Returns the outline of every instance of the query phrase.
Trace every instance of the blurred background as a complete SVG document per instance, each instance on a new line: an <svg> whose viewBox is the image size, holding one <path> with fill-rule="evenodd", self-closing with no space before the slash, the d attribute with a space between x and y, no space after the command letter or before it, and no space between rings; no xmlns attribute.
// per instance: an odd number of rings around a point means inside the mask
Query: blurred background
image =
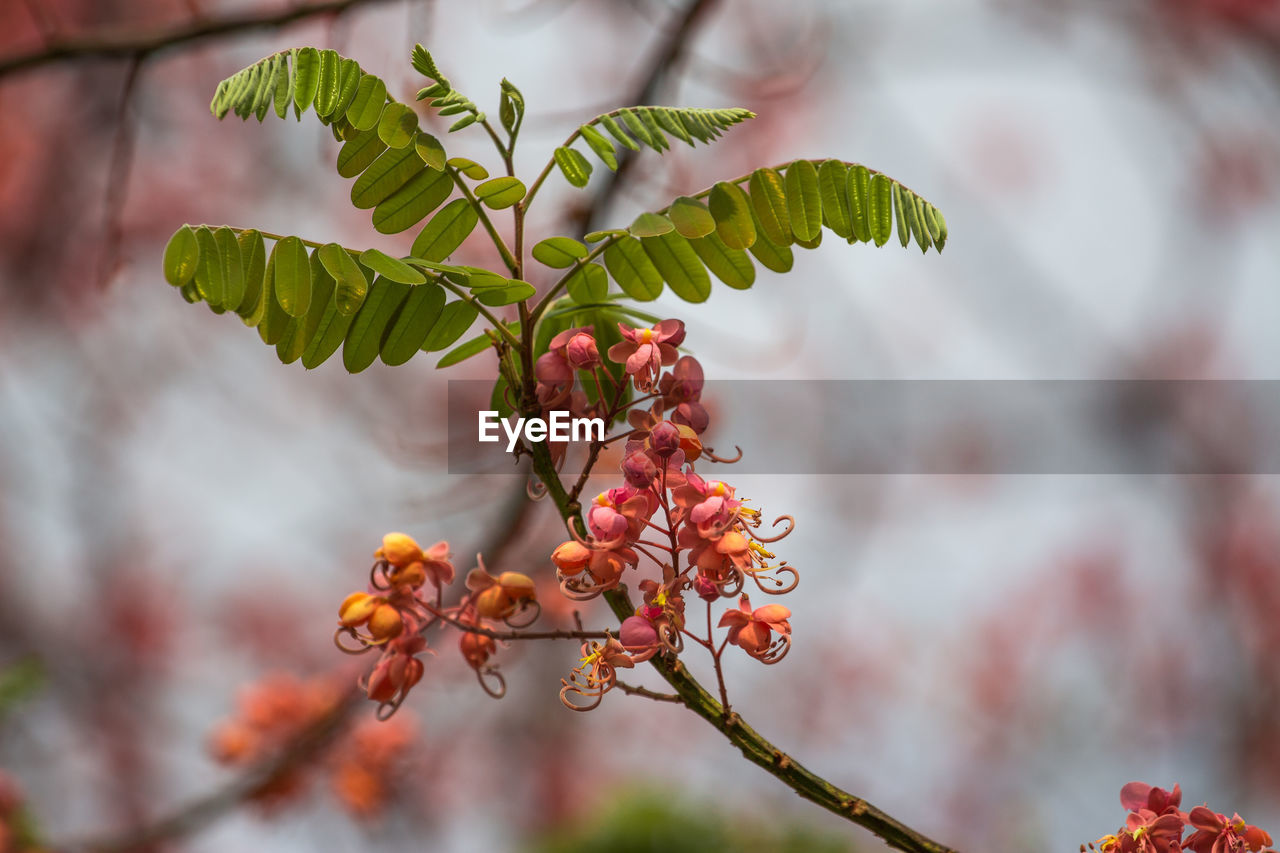
<svg viewBox="0 0 1280 853"><path fill-rule="evenodd" d="M637 211L760 166L807 156L857 160L906 183L945 212L952 236L943 255L832 244L797 256L796 270L693 306L663 299L653 312L682 318L709 379L1279 379L1280 4L1270 0L898 0L891 2L620 0L245 2L238 0L4 0L0 5L0 771L21 788L27 817L50 846L71 849L338 849L529 850L884 849L878 840L800 800L683 708L613 693L591 714L564 711L556 690L579 656L571 643L538 643L501 652L509 695L489 700L447 642L390 730L369 731L370 705L336 720L340 742L366 736L391 752L394 784L376 794L322 742L292 791L264 803L208 753L219 724L262 703L262 685L294 697L307 679L354 678L330 643L337 603L364 583L371 553L388 529L451 542L463 572L481 547L491 569L525 571L553 586L547 554L563 534L549 505L525 508L519 479L446 474L442 375L430 357L349 377L336 358L313 371L280 364L252 330L182 301L160 274L163 243L182 222L226 224L405 253L414 234L377 236L331 168L338 147L318 121L216 122L207 107L218 81L273 51L310 43L355 58L409 103L420 83L406 60L414 41L428 46L456 87L493 112L502 76L521 87L529 106L517 169L533 175L574 126L618 105L745 106L760 114L711 148L645 155L623 181L576 192L555 176L533 224L538 236L629 222ZM1280 509L1274 475L1020 475L1001 471L996 445L940 412L934 450L972 458L971 473L954 476L724 476L769 512L799 519L780 552L803 572L790 606L796 647L776 668L730 655L730 695L742 716L805 764L931 836L964 850L1073 849L1120 826L1119 787L1132 779L1185 788L1186 799L1280 830ZM1115 452L1248 460L1257 447L1247 399L1223 396L1217 428L1167 417L1177 398L1116 412ZM759 399L753 419L716 424L718 445L800 442L823 423ZM447 138L450 153L493 162L482 133ZM449 373L479 379L493 370L484 355ZM588 624L611 624L599 602L583 609Z"/></svg>

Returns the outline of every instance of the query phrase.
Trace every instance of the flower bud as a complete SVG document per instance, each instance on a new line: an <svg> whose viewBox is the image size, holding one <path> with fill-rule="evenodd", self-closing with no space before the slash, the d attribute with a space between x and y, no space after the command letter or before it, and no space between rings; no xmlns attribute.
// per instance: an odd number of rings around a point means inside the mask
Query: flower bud
<svg viewBox="0 0 1280 853"><path fill-rule="evenodd" d="M413 538L403 533L388 533L383 538L383 545L374 553L376 558L384 559L394 567L402 568L414 562L419 562L425 559L421 548Z"/></svg>
<svg viewBox="0 0 1280 853"><path fill-rule="evenodd" d="M340 624L345 627L351 627L362 624L367 621L378 607L385 603L385 599L362 592L355 592L348 596L339 607Z"/></svg>
<svg viewBox="0 0 1280 853"><path fill-rule="evenodd" d="M532 600L536 599L536 589L533 580L525 574L507 571L500 574L497 578L498 585L515 601Z"/></svg>
<svg viewBox="0 0 1280 853"><path fill-rule="evenodd" d="M475 607L478 614L486 618L495 619L502 619L514 612L514 604L511 598L501 586L493 585L480 592L475 598Z"/></svg>
<svg viewBox="0 0 1280 853"><path fill-rule="evenodd" d="M692 586L696 594L702 599L706 601L714 601L720 597L720 590L716 584L707 576L700 574L694 579Z"/></svg>
<svg viewBox="0 0 1280 853"><path fill-rule="evenodd" d="M637 450L627 455L624 459L621 466L624 477L628 484L640 489L646 489L651 485L657 474L657 467L647 453Z"/></svg>
<svg viewBox="0 0 1280 853"><path fill-rule="evenodd" d="M649 438L649 444L653 451L664 458L672 455L681 448L681 436L679 428L674 424L668 421L662 421L652 428Z"/></svg>
<svg viewBox="0 0 1280 853"><path fill-rule="evenodd" d="M427 578L425 566L422 562L414 562L402 568L395 569L389 574L388 579L392 585L406 585L415 589L422 586Z"/></svg>
<svg viewBox="0 0 1280 853"><path fill-rule="evenodd" d="M592 551L576 541L569 540L556 547L551 556L551 560L564 575L574 575L579 573L587 566L591 559Z"/></svg>
<svg viewBox="0 0 1280 853"><path fill-rule="evenodd" d="M619 633L619 640L624 648L630 651L641 651L659 643L658 631L649 620L640 616L632 616L622 621Z"/></svg>
<svg viewBox="0 0 1280 853"><path fill-rule="evenodd" d="M368 621L368 629L371 636L378 641L390 640L398 636L403 630L403 620L398 609L389 604L382 604L374 610Z"/></svg>
<svg viewBox="0 0 1280 853"><path fill-rule="evenodd" d="M478 669L484 665L496 649L496 644L492 637L464 630L460 642L460 650L465 660L471 667Z"/></svg>
<svg viewBox="0 0 1280 853"><path fill-rule="evenodd" d="M577 370L590 370L600 365L601 361L595 339L590 334L580 333L573 336L569 341L566 347L565 353L568 363Z"/></svg>

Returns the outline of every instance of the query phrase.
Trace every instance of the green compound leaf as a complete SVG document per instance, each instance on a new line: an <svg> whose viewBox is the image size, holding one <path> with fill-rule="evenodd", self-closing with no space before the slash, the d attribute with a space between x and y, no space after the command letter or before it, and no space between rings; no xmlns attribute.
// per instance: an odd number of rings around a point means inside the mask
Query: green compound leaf
<svg viewBox="0 0 1280 853"><path fill-rule="evenodd" d="M748 197L737 184L725 182L717 182L709 194L709 209L716 222L716 232L726 246L736 249L747 249L756 241L756 230Z"/></svg>
<svg viewBox="0 0 1280 853"><path fill-rule="evenodd" d="M575 149L567 147L555 148L554 161L570 184L575 187L581 188L587 186L592 169L591 165L582 154Z"/></svg>
<svg viewBox="0 0 1280 853"><path fill-rule="evenodd" d="M706 205L696 199L686 196L679 196L670 206L667 215L680 235L692 239L704 237L716 230L716 220Z"/></svg>
<svg viewBox="0 0 1280 853"><path fill-rule="evenodd" d="M395 366L405 363L420 350L428 335L439 319L446 300L445 290L433 281L413 288L399 310L382 344L380 357L384 364Z"/></svg>
<svg viewBox="0 0 1280 853"><path fill-rule="evenodd" d="M450 202L432 217L424 227L412 245L411 256L429 261L443 261L456 250L474 229L478 221L478 213L468 200L460 198Z"/></svg>
<svg viewBox="0 0 1280 853"><path fill-rule="evenodd" d="M552 237L535 244L532 250L532 255L534 259L546 266L557 269L564 269L572 266L578 261L586 257L589 253L585 245L568 237Z"/></svg>
<svg viewBox="0 0 1280 853"><path fill-rule="evenodd" d="M426 278L423 274L413 267L376 249L368 249L361 253L359 261L373 271L392 281L413 285L418 285L425 282Z"/></svg>
<svg viewBox="0 0 1280 853"><path fill-rule="evenodd" d="M484 182L476 186L474 191L477 199L492 209L498 210L510 207L523 199L527 193L527 189L521 181L514 177L498 177Z"/></svg>
<svg viewBox="0 0 1280 853"><path fill-rule="evenodd" d="M354 315L364 301L369 289L369 282L359 264L344 248L335 243L329 243L316 250L321 262L326 270L335 280L334 300L338 312L344 315Z"/></svg>
<svg viewBox="0 0 1280 853"><path fill-rule="evenodd" d="M819 238L821 231L821 198L819 188L817 170L811 161L799 160L792 163L785 172L784 183L792 232L798 242L808 242Z"/></svg>
<svg viewBox="0 0 1280 853"><path fill-rule="evenodd" d="M194 279L199 258L199 248L195 232L189 225L183 225L173 234L165 248L163 262L165 279L172 286L181 287Z"/></svg>
<svg viewBox="0 0 1280 853"><path fill-rule="evenodd" d="M645 237L641 241L644 250L675 295L686 301L695 303L704 301L710 296L711 284L707 271L688 240L675 233L668 233L657 237Z"/></svg>
<svg viewBox="0 0 1280 853"><path fill-rule="evenodd" d="M478 316L478 309L470 303L458 300L445 305L437 321L427 336L421 348L424 352L441 351L453 345L473 324Z"/></svg>
<svg viewBox="0 0 1280 853"><path fill-rule="evenodd" d="M369 287L367 297L356 315L343 344L343 364L349 373L358 373L370 366L380 353L383 342L397 311L408 296L412 286L378 276Z"/></svg>
<svg viewBox="0 0 1280 853"><path fill-rule="evenodd" d="M306 247L298 237L290 236L278 241L272 250L270 263L274 270L273 286L275 299L286 314L292 317L299 317L307 313L311 303L311 278L309 260Z"/></svg>
<svg viewBox="0 0 1280 853"><path fill-rule="evenodd" d="M663 290L663 277L644 250L639 240L629 236L621 236L606 247L603 253L606 268L625 294L638 301L650 301L657 298Z"/></svg>

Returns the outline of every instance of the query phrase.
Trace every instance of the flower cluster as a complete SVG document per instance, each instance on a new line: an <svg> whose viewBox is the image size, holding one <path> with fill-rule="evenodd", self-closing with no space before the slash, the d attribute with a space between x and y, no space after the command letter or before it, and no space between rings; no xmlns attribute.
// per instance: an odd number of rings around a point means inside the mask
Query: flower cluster
<svg viewBox="0 0 1280 853"><path fill-rule="evenodd" d="M352 592L341 604L335 642L342 651L359 655L375 649L380 652L378 661L361 685L369 699L379 703L379 716L386 718L395 712L426 670L420 654L430 652L425 633L435 625L450 625L461 630L460 651L465 662L475 670L483 687L493 695L502 695L506 688L501 675L488 661L497 648L489 622L503 622L512 627L527 627L539 613L533 581L528 576L511 571L491 576L481 561L466 577L467 594L457 606L443 606L443 588L454 580L455 574L447 542L440 541L424 551L412 537L402 533L388 533L375 553L367 591Z"/></svg>
<svg viewBox="0 0 1280 853"><path fill-rule="evenodd" d="M402 759L415 737L412 722L402 717L393 725L381 726L370 720L338 733L329 749L295 758L288 751L305 738L319 738L327 720L338 714L344 690L331 678L323 677L306 680L287 674L272 674L242 691L235 716L222 722L211 734L208 747L216 761L238 767L279 760L250 798L263 807L271 810L298 799L314 776L327 776L334 794L350 814L364 819L378 817L393 794Z"/></svg>
<svg viewBox="0 0 1280 853"><path fill-rule="evenodd" d="M619 324L622 341L609 348L608 358L619 365L626 381L620 383L594 365L574 368L593 382L598 405L609 397L605 386L613 385L613 404L602 412L608 423L624 414L630 430L615 438L627 440L620 466L623 483L598 494L585 508L586 535L570 526L571 538L555 548L551 556L563 594L574 600L587 600L620 585L627 569L637 569L645 558L661 575L640 580L645 602L623 623L618 639L585 644L579 668L561 685L564 703L579 710L594 707L615 682L616 671L660 652L679 654L685 636L693 636L711 651L718 669L719 653L711 636L696 638L685 625L685 595L690 592L709 604L723 598L739 598L739 606L724 613L716 627L729 628L725 640L766 664L780 660L791 646L790 610L778 604L752 609L743 588L748 579L769 595L793 590L799 577L794 568L776 559L766 545L787 535L794 525L788 517L785 531L770 538L757 533L762 516L722 480L705 478L694 470L698 461L723 462L702 440L711 420L700 399L705 381L701 365L692 356L680 356L676 347L686 338L682 321L665 320L646 330ZM558 374L560 399L572 400L571 372ZM580 342L592 332L581 327L559 343ZM567 353L562 364L573 367Z"/></svg>
<svg viewBox="0 0 1280 853"><path fill-rule="evenodd" d="M1262 829L1248 824L1237 814L1227 817L1210 809L1207 805L1197 806L1185 813L1180 808L1182 794L1178 784L1170 791L1139 782L1130 782L1121 789L1120 798L1122 805L1129 810L1125 826L1111 834L1088 844L1088 848L1107 853L1178 853L1185 850L1194 853L1271 853L1272 837Z"/></svg>

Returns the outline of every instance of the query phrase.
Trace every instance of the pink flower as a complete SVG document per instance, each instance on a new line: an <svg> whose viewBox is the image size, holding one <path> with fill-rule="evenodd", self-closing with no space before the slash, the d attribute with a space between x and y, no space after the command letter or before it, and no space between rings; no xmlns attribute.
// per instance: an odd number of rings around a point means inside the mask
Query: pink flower
<svg viewBox="0 0 1280 853"><path fill-rule="evenodd" d="M635 329L624 323L617 324L624 340L610 347L607 355L612 361L623 364L626 373L634 377L636 387L643 391L652 390L655 380L663 365L671 365L677 360L678 354L676 347L684 340L685 334L684 324L681 320L669 319L660 322L651 329Z"/></svg>
<svg viewBox="0 0 1280 853"><path fill-rule="evenodd" d="M580 361L593 354L598 364L599 359L594 339L591 335L591 327L579 327L566 330L556 335L550 342L548 351L539 357L535 365L534 373L538 381L553 386L560 386L573 382L575 365L568 352L571 342L575 342L575 352Z"/></svg>
<svg viewBox="0 0 1280 853"><path fill-rule="evenodd" d="M648 454L642 450L634 450L626 455L620 465L625 479L628 484L638 489L647 489L657 476L658 468Z"/></svg>
<svg viewBox="0 0 1280 853"><path fill-rule="evenodd" d="M619 633L619 640L624 648L630 651L645 651L659 643L658 632L650 620L642 616L631 616L622 621Z"/></svg>
<svg viewBox="0 0 1280 853"><path fill-rule="evenodd" d="M1177 783L1171 791L1137 781L1128 783L1121 789L1120 798L1122 806L1132 811L1146 809L1158 815L1171 811L1177 814L1182 795L1180 787Z"/></svg>
<svg viewBox="0 0 1280 853"><path fill-rule="evenodd" d="M1272 840L1269 834L1255 826L1247 825L1239 815L1235 813L1229 821L1223 814L1215 813L1205 806L1197 806L1188 813L1188 821L1198 830L1185 840L1183 847L1196 853L1242 853L1247 850L1254 853L1272 845Z"/></svg>
<svg viewBox="0 0 1280 853"><path fill-rule="evenodd" d="M791 629L789 622L790 610L782 605L768 605L752 610L747 595L741 595L739 609L725 612L719 623L720 627L729 626L728 642L737 645L753 657L766 663L774 663L781 659L789 649ZM779 635L778 641L773 639L774 632Z"/></svg>
<svg viewBox="0 0 1280 853"><path fill-rule="evenodd" d="M670 372L663 376L659 384L659 389L663 396L664 407L673 407L674 411L671 418L676 423L690 426L698 435L705 431L709 423L709 416L699 400L704 383L704 375L699 362L691 356L684 356L677 361Z"/></svg>

